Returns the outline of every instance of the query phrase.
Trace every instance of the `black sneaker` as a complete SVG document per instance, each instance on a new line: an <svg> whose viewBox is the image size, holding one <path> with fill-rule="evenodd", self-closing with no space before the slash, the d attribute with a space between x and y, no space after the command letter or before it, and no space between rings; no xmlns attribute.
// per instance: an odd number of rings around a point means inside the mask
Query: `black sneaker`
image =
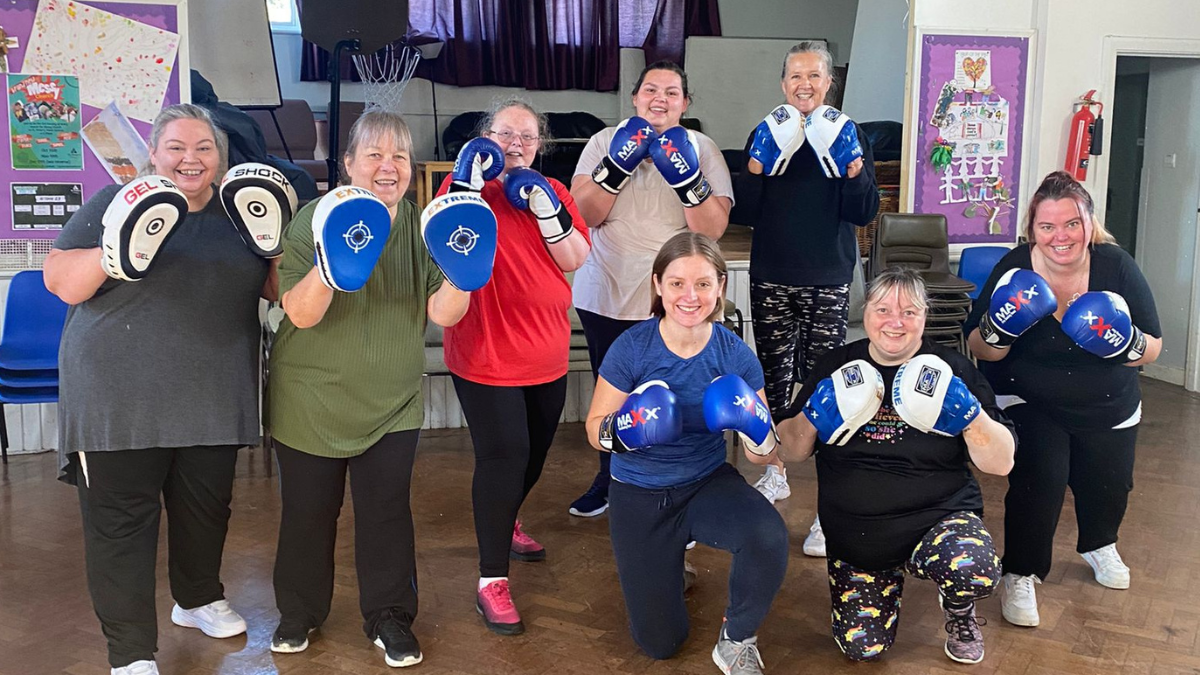
<svg viewBox="0 0 1200 675"><path fill-rule="evenodd" d="M391 667L406 667L418 664L422 661L423 657L419 644L409 625L394 615L387 614L377 622L374 644L385 650L385 663Z"/></svg>
<svg viewBox="0 0 1200 675"><path fill-rule="evenodd" d="M305 651L309 645L308 635L315 631L315 628L305 629L286 625L281 622L274 633L271 641L270 650L276 653L297 653Z"/></svg>

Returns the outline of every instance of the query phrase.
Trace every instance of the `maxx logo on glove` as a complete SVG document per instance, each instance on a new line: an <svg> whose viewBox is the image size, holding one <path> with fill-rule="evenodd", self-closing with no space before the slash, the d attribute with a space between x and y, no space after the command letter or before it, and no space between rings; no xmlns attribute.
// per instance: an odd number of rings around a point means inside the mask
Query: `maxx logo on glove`
<svg viewBox="0 0 1200 675"><path fill-rule="evenodd" d="M996 312L996 318L1002 322L1006 321L1018 312L1023 306L1028 305L1032 302L1033 298L1039 295L1035 284L1027 289L1019 291L1014 295L1010 297L1007 303Z"/></svg>
<svg viewBox="0 0 1200 675"><path fill-rule="evenodd" d="M684 156L673 143L671 139L664 136L659 138L659 143L663 151L669 158L671 163L677 170L680 175L685 174L691 171L691 167Z"/></svg>
<svg viewBox="0 0 1200 675"><path fill-rule="evenodd" d="M644 142L648 140L653 132L653 127L647 126L638 129L624 144L618 154L622 160L628 160L635 155Z"/></svg>
<svg viewBox="0 0 1200 675"><path fill-rule="evenodd" d="M640 425L646 425L652 420L658 420L658 414L662 407L656 407L650 408L642 406L632 410L624 414L618 415L616 419L616 423L618 431L626 431Z"/></svg>
<svg viewBox="0 0 1200 675"><path fill-rule="evenodd" d="M1112 323L1105 323L1104 318L1089 311L1083 317L1089 323L1089 329L1095 331L1098 336L1116 348L1122 347L1126 339L1117 331L1113 329Z"/></svg>

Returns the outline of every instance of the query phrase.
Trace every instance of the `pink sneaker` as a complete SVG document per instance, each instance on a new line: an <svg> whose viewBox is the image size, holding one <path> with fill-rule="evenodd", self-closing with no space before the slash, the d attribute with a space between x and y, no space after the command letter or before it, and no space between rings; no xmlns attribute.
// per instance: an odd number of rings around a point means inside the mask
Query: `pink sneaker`
<svg viewBox="0 0 1200 675"><path fill-rule="evenodd" d="M510 558L521 561L530 562L543 561L546 557L545 548L521 530L521 523L519 519L515 522L510 551Z"/></svg>
<svg viewBox="0 0 1200 675"><path fill-rule="evenodd" d="M489 584L477 592L477 610L490 630L501 635L518 635L524 632L524 627L517 610L513 602L507 579L500 579Z"/></svg>

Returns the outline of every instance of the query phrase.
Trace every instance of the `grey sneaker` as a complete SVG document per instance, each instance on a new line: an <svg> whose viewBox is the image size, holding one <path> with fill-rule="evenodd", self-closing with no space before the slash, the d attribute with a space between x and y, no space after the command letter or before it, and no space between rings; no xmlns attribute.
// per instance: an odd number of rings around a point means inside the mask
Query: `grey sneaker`
<svg viewBox="0 0 1200 675"><path fill-rule="evenodd" d="M786 470L780 471L775 465L767 465L766 469L760 478L753 487L762 494L773 504L775 501L788 498L791 492L787 479Z"/></svg>
<svg viewBox="0 0 1200 675"><path fill-rule="evenodd" d="M1130 570L1124 563L1116 549L1115 544L1111 544L1101 548L1080 554L1081 556L1092 568L1097 582L1108 588L1121 590L1128 589L1130 585Z"/></svg>
<svg viewBox="0 0 1200 675"><path fill-rule="evenodd" d="M986 620L976 620L974 603L964 609L953 609L945 606L944 599L940 596L946 621L945 628L948 634L945 645L945 652L948 657L955 662L971 664L979 663L984 658L984 645L982 633L980 629L980 621L986 624Z"/></svg>
<svg viewBox="0 0 1200 675"><path fill-rule="evenodd" d="M729 639L722 628L720 638L713 650L712 655L713 661L725 675L762 675L763 663L757 645L757 635L740 642Z"/></svg>

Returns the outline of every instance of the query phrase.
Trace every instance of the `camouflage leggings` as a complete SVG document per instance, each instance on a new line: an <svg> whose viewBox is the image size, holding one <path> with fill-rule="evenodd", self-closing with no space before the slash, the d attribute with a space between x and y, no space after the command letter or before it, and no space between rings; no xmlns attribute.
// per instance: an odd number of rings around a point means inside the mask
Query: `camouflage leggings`
<svg viewBox="0 0 1200 675"><path fill-rule="evenodd" d="M789 404L795 376L802 378L809 374L819 356L845 343L849 310L849 285L819 286L794 286L764 282L751 279L751 310L756 350L764 371L766 396L773 416Z"/></svg>

